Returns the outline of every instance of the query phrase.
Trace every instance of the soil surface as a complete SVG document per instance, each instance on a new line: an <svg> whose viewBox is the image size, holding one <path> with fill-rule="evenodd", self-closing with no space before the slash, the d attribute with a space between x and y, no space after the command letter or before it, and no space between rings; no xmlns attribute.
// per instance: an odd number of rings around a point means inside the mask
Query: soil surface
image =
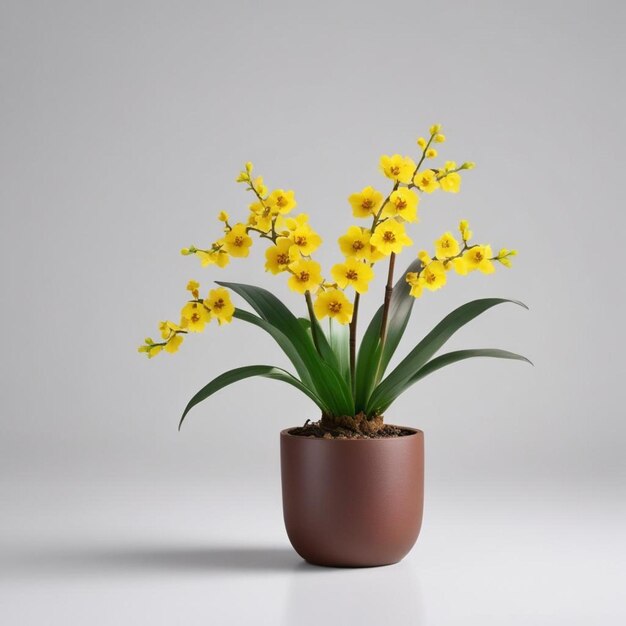
<svg viewBox="0 0 626 626"><path fill-rule="evenodd" d="M395 438L412 434L412 432L393 425L384 424L382 416L368 420L364 414L360 414L354 417L346 416L333 419L325 417L316 422L307 421L303 426L294 428L288 432L292 435L313 438L340 439L374 439Z"/></svg>

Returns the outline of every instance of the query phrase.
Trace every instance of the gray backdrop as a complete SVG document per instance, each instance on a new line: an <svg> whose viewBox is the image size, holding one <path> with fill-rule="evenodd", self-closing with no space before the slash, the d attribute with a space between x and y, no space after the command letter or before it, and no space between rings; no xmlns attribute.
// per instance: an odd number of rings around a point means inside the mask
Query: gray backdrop
<svg viewBox="0 0 626 626"><path fill-rule="evenodd" d="M91 623L171 623L188 610L187 620L220 623L293 623L307 619L353 620L369 623L392 609L373 600L373 589L386 589L398 623L529 623L583 623L592 616L610 625L624 617L614 595L621 568L625 481L623 391L623 241L626 224L622 203L624 8L620 2L284 2L4 2L0 4L1 129L2 415L0 426L0 541L6 550L5 601L0 607L14 624L83 618L92 610ZM219 277L268 286L301 313L302 301L286 289L283 278L264 274L262 246L223 272L177 254L182 246L207 244L219 234L218 210L244 217L249 198L233 180L244 161L251 160L270 186L295 189L300 209L308 212L327 243L319 257L327 269L339 258L334 240L353 222L346 197L367 184L388 188L376 165L381 153L416 153L415 138L441 121L449 141L439 148L444 158L476 161L478 167L464 175L461 194L423 196L412 236L421 248L467 217L478 239L521 251L510 271L451 278L447 287L418 301L407 335L415 341L447 312L475 296L515 297L529 304L529 312L510 306L491 311L458 334L451 347L500 347L524 353L536 364L472 361L433 375L396 402L387 420L424 429L427 448L427 501L424 533L409 560L394 570L314 575L293 560L281 526L277 431L316 416L314 405L289 387L258 379L223 391L194 411L180 434L175 430L182 407L196 390L224 369L252 363L286 364L270 338L239 322L187 338L179 354L146 361L135 348L162 318L177 316L190 277L206 288ZM371 315L383 289L379 274L362 311ZM339 599L331 592L337 584L359 589ZM311 584L326 603L310 602Z"/></svg>

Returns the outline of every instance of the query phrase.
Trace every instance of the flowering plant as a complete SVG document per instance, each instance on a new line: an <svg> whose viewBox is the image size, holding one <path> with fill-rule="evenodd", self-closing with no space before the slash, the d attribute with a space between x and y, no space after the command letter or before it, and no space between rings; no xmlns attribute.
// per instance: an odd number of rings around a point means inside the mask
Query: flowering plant
<svg viewBox="0 0 626 626"><path fill-rule="evenodd" d="M290 289L303 296L308 316L298 318L273 293L255 286L217 281L218 286L202 298L198 282L189 281L187 288L191 296L182 309L180 320L160 322L160 342L147 337L139 350L151 358L163 351L176 353L186 334L202 332L212 320L228 324L235 318L257 326L269 333L291 361L296 374L270 365L250 365L225 372L206 385L189 402L180 421L180 425L191 408L225 386L248 377L260 376L287 382L308 396L322 411L322 425L382 423L382 415L402 392L429 374L449 364L472 357L490 357L528 361L525 357L499 349L460 350L434 356L450 337L465 324L497 304L517 301L495 298L478 299L457 308L432 329L387 376L388 365L403 336L416 298L445 286L451 272L464 276L475 271L491 275L497 263L509 268L516 251L503 248L494 254L489 244L473 243L473 234L466 220L460 221L458 236L446 231L434 244L434 254L422 249L394 285L395 257L413 243L406 226L416 222L420 195L438 191L458 193L461 183L461 172L475 167L470 161L459 165L450 160L437 167L421 167L437 157L436 145L446 141L439 124L430 127L428 137L416 140L421 153L416 163L410 156L382 155L379 167L392 186L386 196L369 185L348 198L354 217L369 221L367 226L353 225L337 240L344 259L330 269L330 278L324 277L320 264L312 257L323 241L305 213L293 214L297 204L293 191L268 190L262 177L253 175L253 163L247 163L237 179L253 196L246 222L233 223L226 212L218 214L225 234L206 248L188 247L181 251L184 256L196 256L204 266L226 267L232 258L247 258L254 236L267 241L265 269L273 274L285 274ZM387 280L382 303L367 327L357 352L357 325L360 297L367 292L378 263L387 261ZM255 312L233 306L230 293L240 296ZM329 317L327 329L319 322Z"/></svg>

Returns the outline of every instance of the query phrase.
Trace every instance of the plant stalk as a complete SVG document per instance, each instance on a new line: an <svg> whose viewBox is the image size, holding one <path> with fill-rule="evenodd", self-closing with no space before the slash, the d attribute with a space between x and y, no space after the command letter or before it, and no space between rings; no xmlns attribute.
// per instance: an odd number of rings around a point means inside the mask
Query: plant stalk
<svg viewBox="0 0 626 626"><path fill-rule="evenodd" d="M350 363L351 381L354 390L356 383L356 341L357 323L360 295L357 291L355 295L352 318L349 327L349 341Z"/></svg>
<svg viewBox="0 0 626 626"><path fill-rule="evenodd" d="M385 289L384 303L381 323L380 338L381 343L384 344L386 336L387 324L390 305L393 288L393 281L395 262L395 253L392 252L390 256L387 283Z"/></svg>
<svg viewBox="0 0 626 626"><path fill-rule="evenodd" d="M315 315L311 296L310 291L307 290L305 293L305 297L309 316L311 324L311 331L313 339L314 344L318 352L320 352L319 344L318 331L317 321Z"/></svg>

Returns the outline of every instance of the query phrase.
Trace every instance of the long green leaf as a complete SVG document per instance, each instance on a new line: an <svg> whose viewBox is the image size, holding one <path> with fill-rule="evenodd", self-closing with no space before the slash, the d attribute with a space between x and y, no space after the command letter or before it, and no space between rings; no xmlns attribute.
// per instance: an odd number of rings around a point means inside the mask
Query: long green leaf
<svg viewBox="0 0 626 626"><path fill-rule="evenodd" d="M418 258L408 266L394 287L390 302L386 337L383 346L379 368L377 384L383 375L402 338L410 318L415 298L410 295L410 286L406 281L406 274L410 272L417 272L421 267L422 263Z"/></svg>
<svg viewBox="0 0 626 626"><path fill-rule="evenodd" d="M305 330L310 336L311 328L311 323L309 318L305 317L297 317L298 321Z"/></svg>
<svg viewBox="0 0 626 626"><path fill-rule="evenodd" d="M318 393L332 408L332 414L340 416L344 415L351 416L355 414L355 408L354 401L350 387L347 383L336 370L323 361L320 364L322 375L320 380L316 377Z"/></svg>
<svg viewBox="0 0 626 626"><path fill-rule="evenodd" d="M261 318L265 320L285 335L299 354L308 372L318 396L323 399L331 414L336 415L354 415L354 403L350 387L333 365L326 362L317 351L310 337L299 321L283 303L269 291L255 286L236 283L217 281L220 285L232 290L246 300L257 312Z"/></svg>
<svg viewBox="0 0 626 626"><path fill-rule="evenodd" d="M349 340L349 329L348 325L340 324L331 318L329 319L328 334L328 341L337 361L340 374L350 383L350 363Z"/></svg>
<svg viewBox="0 0 626 626"><path fill-rule="evenodd" d="M248 311L242 309L236 308L234 314L235 318L240 319L263 329L274 338L277 343L285 353L292 363L301 380L310 387L315 387L308 368L297 349L288 337L280 330L264 319Z"/></svg>
<svg viewBox="0 0 626 626"><path fill-rule="evenodd" d="M466 349L447 353L439 356L431 360L422 367L406 382L398 395L405 392L409 387L430 374L442 368L465 359L485 357L523 361L532 365L531 361L523 356L509 351L497 349ZM382 405L380 408L381 412L386 411L389 405Z"/></svg>
<svg viewBox="0 0 626 626"><path fill-rule="evenodd" d="M319 356L309 335L295 316L279 299L270 292L264 289L250 285L217 281L217 284L230 289L242 297L252 306L259 316L283 333L292 343L308 366L318 360Z"/></svg>
<svg viewBox="0 0 626 626"><path fill-rule="evenodd" d="M402 391L405 385L431 358L446 342L456 331L482 313L496 305L509 302L527 308L523 303L512 300L496 298L487 298L470 302L461 306L444 318L400 363L373 391L367 405L366 411L368 415L380 412L382 406L389 406Z"/></svg>
<svg viewBox="0 0 626 626"><path fill-rule="evenodd" d="M359 347L356 365L355 380L355 403L357 412L365 411L367 402L375 383L375 379L381 352L381 346L379 336L380 328L382 317L382 306L374 315L366 331L363 336Z"/></svg>
<svg viewBox="0 0 626 626"><path fill-rule="evenodd" d="M298 389L305 394L317 404L323 412L327 410L322 401L303 383L288 372L280 368L264 365L253 365L238 368L225 372L214 379L193 396L187 405L182 415L179 425L179 431L188 412L195 406L221 389L231 384L247 378L257 376L264 377L281 381L291 385Z"/></svg>
<svg viewBox="0 0 626 626"><path fill-rule="evenodd" d="M410 294L410 288L405 279L406 274L410 272L417 272L421 266L421 262L416 258L406 269L393 288L388 317L386 340L382 346L379 339L382 320L383 306L380 307L373 317L363 337L358 353L355 381L355 400L357 411L364 410L369 396L372 390L380 381L392 357L400 342L409 320L411 313L414 299Z"/></svg>
<svg viewBox="0 0 626 626"><path fill-rule="evenodd" d="M342 375L341 367L338 358L338 356L331 345L330 338L323 330L318 320L315 317L310 325L315 327L318 352L324 362L334 369L338 374ZM311 332L313 332L313 328L311 328Z"/></svg>

